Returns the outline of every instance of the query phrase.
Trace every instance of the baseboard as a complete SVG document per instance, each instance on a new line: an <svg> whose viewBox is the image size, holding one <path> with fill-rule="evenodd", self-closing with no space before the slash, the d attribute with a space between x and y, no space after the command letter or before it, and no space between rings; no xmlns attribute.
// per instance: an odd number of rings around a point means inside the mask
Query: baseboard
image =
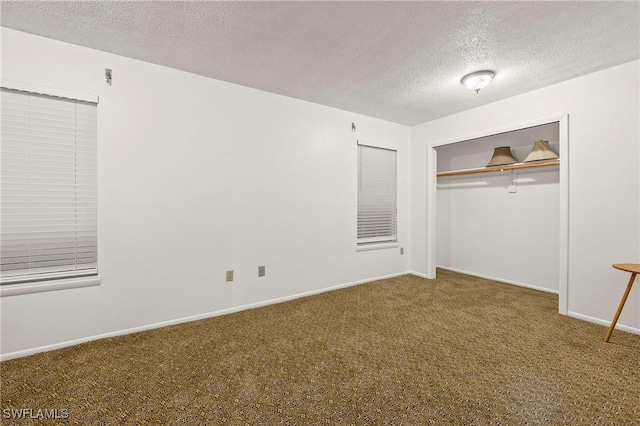
<svg viewBox="0 0 640 426"><path fill-rule="evenodd" d="M428 279L428 276L426 274L417 272L415 271L408 271L407 273L411 275L414 275L419 277Z"/></svg>
<svg viewBox="0 0 640 426"><path fill-rule="evenodd" d="M597 318L577 313L568 311L567 316L581 320L609 327L612 321ZM634 334L640 335L640 328L636 328L624 325L618 322L615 329L627 332Z"/></svg>
<svg viewBox="0 0 640 426"><path fill-rule="evenodd" d="M145 325L67 341L3 354L0 354L0 361L4 361L17 358L33 355L37 353L55 350L99 339L114 337L175 325L208 318L220 316L274 304L281 303L326 292L380 280L387 279L409 274L412 272L406 270L405 272L370 278L337 285L292 295L223 309L215 311Z"/></svg>
<svg viewBox="0 0 640 426"><path fill-rule="evenodd" d="M559 294L559 290L553 290L524 283L519 282L491 276L462 270L455 268L437 265L437 268L472 276L504 283L518 286L523 287L554 294Z"/></svg>

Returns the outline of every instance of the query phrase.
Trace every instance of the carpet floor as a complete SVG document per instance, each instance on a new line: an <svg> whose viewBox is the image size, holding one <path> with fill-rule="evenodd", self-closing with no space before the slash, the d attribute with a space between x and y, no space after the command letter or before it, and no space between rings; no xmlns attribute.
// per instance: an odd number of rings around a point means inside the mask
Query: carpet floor
<svg viewBox="0 0 640 426"><path fill-rule="evenodd" d="M640 425L640 336L615 330L609 344L602 342L607 328L557 314L556 295L440 270L435 281L409 275L365 284L257 309L119 337L110 338L0 363L2 424L159 425L627 425ZM31 409L26 419L18 419L12 410ZM54 413L63 418L44 420L36 417Z"/></svg>

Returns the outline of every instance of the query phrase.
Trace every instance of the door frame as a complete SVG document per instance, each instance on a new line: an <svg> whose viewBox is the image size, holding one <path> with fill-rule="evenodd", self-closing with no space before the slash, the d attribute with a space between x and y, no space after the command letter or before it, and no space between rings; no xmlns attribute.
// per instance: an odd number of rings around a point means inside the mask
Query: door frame
<svg viewBox="0 0 640 426"><path fill-rule="evenodd" d="M567 316L569 292L568 282L569 274L569 167L570 163L569 152L569 113L537 118L523 122L515 123L497 128L489 128L475 133L435 142L427 145L426 162L427 167L426 196L427 203L426 220L426 278L436 278L436 253L437 207L436 203L437 183L437 152L435 148L451 144L523 129L553 123L559 123L559 155L560 159L559 172L559 272L558 280L559 294L558 312Z"/></svg>

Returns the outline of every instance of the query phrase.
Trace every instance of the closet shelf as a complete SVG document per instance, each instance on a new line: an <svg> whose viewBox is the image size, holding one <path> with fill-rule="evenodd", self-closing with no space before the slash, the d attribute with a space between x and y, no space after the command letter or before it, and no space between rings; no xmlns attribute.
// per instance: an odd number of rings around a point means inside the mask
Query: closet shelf
<svg viewBox="0 0 640 426"><path fill-rule="evenodd" d="M443 172L438 172L436 177L447 177L471 174L486 173L506 171L529 168L534 168L556 166L560 164L559 159L555 159L553 160L548 160L524 163L519 163L504 165L487 167L467 169Z"/></svg>

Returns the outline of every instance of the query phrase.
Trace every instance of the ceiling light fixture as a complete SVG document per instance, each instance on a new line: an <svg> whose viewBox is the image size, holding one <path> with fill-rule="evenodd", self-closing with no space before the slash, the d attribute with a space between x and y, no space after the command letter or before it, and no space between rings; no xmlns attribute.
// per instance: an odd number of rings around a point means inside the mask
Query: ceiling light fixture
<svg viewBox="0 0 640 426"><path fill-rule="evenodd" d="M494 77L495 73L491 71L487 70L483 70L465 75L460 82L465 85L468 89L473 90L477 93L488 85Z"/></svg>

